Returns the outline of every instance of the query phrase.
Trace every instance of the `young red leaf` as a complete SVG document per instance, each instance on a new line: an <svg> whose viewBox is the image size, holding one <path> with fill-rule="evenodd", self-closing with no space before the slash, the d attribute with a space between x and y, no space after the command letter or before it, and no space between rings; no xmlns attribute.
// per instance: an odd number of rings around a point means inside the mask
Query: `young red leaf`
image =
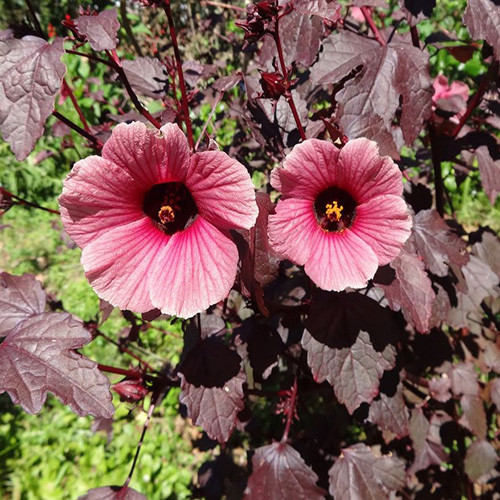
<svg viewBox="0 0 500 500"><path fill-rule="evenodd" d="M209 437L223 443L227 441L236 425L238 413L244 408L243 384L246 380L245 375L241 372L226 381L222 387L214 386L210 387L196 386L187 382L186 377L181 373L181 385L180 402L187 406L189 416L195 425L199 425L205 430Z"/></svg>
<svg viewBox="0 0 500 500"><path fill-rule="evenodd" d="M390 285L378 285L383 289L390 308L396 311L400 309L408 322L412 324L418 332L425 333L429 331L433 303L435 298L435 294L432 288L430 279L425 271L425 267L423 261L405 245L403 249L396 259L389 265L394 269L396 276Z"/></svg>
<svg viewBox="0 0 500 500"><path fill-rule="evenodd" d="M158 59L149 57L139 57L133 60L124 60L122 64L129 82L136 93L156 99L160 99L165 96L165 90L167 86L167 82L168 78L166 74L166 68Z"/></svg>
<svg viewBox="0 0 500 500"><path fill-rule="evenodd" d="M277 442L257 449L252 459L253 470L248 482L245 492L245 500L260 500L267 498L277 500L323 500L327 493L316 485L318 477L306 464L300 455L293 447L286 443Z"/></svg>
<svg viewBox="0 0 500 500"><path fill-rule="evenodd" d="M399 42L383 46L376 42L344 30L340 33L332 34L325 42L318 61L311 70L311 79L319 84L337 83L359 68L364 68L353 77L335 97L339 105L336 117L343 131L349 138L366 137L378 143L381 154L397 157L401 145L397 139L398 132L393 122L402 97L401 131L406 144L412 144L431 113L432 82L428 72L428 54L407 43Z"/></svg>
<svg viewBox="0 0 500 500"><path fill-rule="evenodd" d="M378 352L374 349L367 332L361 331L355 343L350 348L337 349L331 348L317 341L305 329L301 344L307 351L307 360L315 380L319 382L326 380L332 385L337 399L346 406L350 414L363 402L371 402L379 392L379 383L384 371L392 369L395 365L396 359L396 350L391 344L387 345L383 352Z"/></svg>
<svg viewBox="0 0 500 500"><path fill-rule="evenodd" d="M403 393L403 385L400 383L394 396L390 397L382 393L380 395L380 399L373 401L370 407L368 420L377 425L380 429L392 432L397 438L401 438L409 434L409 412L404 400Z"/></svg>
<svg viewBox="0 0 500 500"><path fill-rule="evenodd" d="M464 462L464 468L466 473L473 482L478 481L481 476L491 471L498 461L496 450L489 442L483 439L477 439L467 450Z"/></svg>
<svg viewBox="0 0 500 500"><path fill-rule="evenodd" d="M487 146L482 146L476 149L476 158L478 162L479 170L483 187L491 203L494 204L497 197L500 192L500 159L495 160L491 157Z"/></svg>
<svg viewBox="0 0 500 500"><path fill-rule="evenodd" d="M496 59L500 59L500 6L496 0L468 0L468 4L463 17L463 21L466 25L472 38L476 40L479 39L484 39L493 47Z"/></svg>
<svg viewBox="0 0 500 500"><path fill-rule="evenodd" d="M469 256L466 250L466 243L449 229L449 227L434 209L421 211L414 217L414 225L412 229L412 235L409 246L414 251L422 258L427 269L438 276L443 277L448 274L448 266L453 265L460 267L464 266L469 261Z"/></svg>
<svg viewBox="0 0 500 500"><path fill-rule="evenodd" d="M15 327L18 323L31 316L39 314L44 312L45 308L46 295L40 284L31 273L20 276L11 275L5 272L0 274L0 337L4 336L7 332Z"/></svg>
<svg viewBox="0 0 500 500"><path fill-rule="evenodd" d="M129 487L111 486L107 486L89 490L87 494L79 497L78 500L147 500L146 496Z"/></svg>
<svg viewBox="0 0 500 500"><path fill-rule="evenodd" d="M100 372L96 363L73 351L90 342L91 335L82 325L68 314L50 313L43 313L28 318L21 322L17 326L0 345L0 392L8 392L14 403L19 404L29 413L38 413L45 401L48 390L54 394L80 416L89 414L98 417L110 418L114 412L107 377Z"/></svg>
<svg viewBox="0 0 500 500"><path fill-rule="evenodd" d="M342 449L340 456L329 471L330 481L330 494L336 498L347 500L376 500L389 498L389 491L398 490L404 486L405 478L404 462L397 457L389 456L376 457L366 444L359 443L346 449Z"/></svg>
<svg viewBox="0 0 500 500"><path fill-rule="evenodd" d="M55 96L59 92L66 69L65 65L60 61L64 51L62 38L58 38L51 44L40 38L33 36L26 36L20 40L12 38L0 41L0 131L3 137L11 146L12 150L19 161L24 160L32 150L36 142L43 132L45 121L54 109Z"/></svg>
<svg viewBox="0 0 500 500"><path fill-rule="evenodd" d="M97 16L91 15L84 15L80 16L75 20L75 24L79 32L87 38L92 48L97 51L108 50L115 50L118 41L117 36L120 25L117 13L115 9L101 11Z"/></svg>

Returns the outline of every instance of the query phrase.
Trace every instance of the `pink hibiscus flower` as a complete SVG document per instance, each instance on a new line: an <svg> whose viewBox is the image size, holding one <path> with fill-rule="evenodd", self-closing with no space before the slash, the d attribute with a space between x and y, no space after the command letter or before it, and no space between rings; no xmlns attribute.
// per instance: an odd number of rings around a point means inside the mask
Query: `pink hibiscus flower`
<svg viewBox="0 0 500 500"><path fill-rule="evenodd" d="M271 178L272 186L284 195L277 205L276 213L269 218L269 234L271 245L282 255L297 264L305 266L305 271L318 286L326 290L341 291L347 287L362 288L374 275L378 266L388 264L396 257L410 233L411 222L405 202L401 197L403 187L399 169L389 157L380 157L376 143L364 138L349 141L341 151L331 143L315 139L309 139L296 146L286 158L283 168L274 168Z"/></svg>
<svg viewBox="0 0 500 500"><path fill-rule="evenodd" d="M252 228L258 213L252 182L244 166L221 151L213 151L191 154L186 138L177 125L167 123L159 133L140 123L117 125L102 151L102 157L92 156L78 162L65 180L62 194L59 199L64 228L83 250L81 259L87 278L98 295L119 308L142 312L157 308L163 312L187 318L224 299L232 288L237 270L238 251L229 234L229 228Z"/></svg>

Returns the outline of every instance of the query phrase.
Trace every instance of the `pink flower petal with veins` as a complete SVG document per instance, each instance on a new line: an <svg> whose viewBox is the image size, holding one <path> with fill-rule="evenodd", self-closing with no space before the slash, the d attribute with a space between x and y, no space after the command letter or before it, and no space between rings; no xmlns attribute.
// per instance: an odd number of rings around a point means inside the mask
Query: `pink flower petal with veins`
<svg viewBox="0 0 500 500"><path fill-rule="evenodd" d="M352 232L348 230L340 234L326 233L316 239L314 252L305 264L305 271L314 282L323 290L342 291L348 287L361 288L365 286L368 280L373 277L378 267L377 258L372 248Z"/></svg>
<svg viewBox="0 0 500 500"><path fill-rule="evenodd" d="M199 208L200 215L218 227L227 229L236 227L245 229L249 229L254 225L258 212L255 200L255 192L253 186L248 183L248 173L244 166L221 151L208 151L197 153L192 156L189 165L189 170L186 177L186 185L190 190ZM248 209L253 206L253 210Z"/></svg>
<svg viewBox="0 0 500 500"><path fill-rule="evenodd" d="M350 141L340 150L330 143L314 139L309 139L298 145L284 161L284 167L274 169L271 177L273 186L281 191L282 195L274 214L270 215L268 231L271 246L284 257L304 267L305 271L318 286L326 290L341 291L348 287L361 288L373 277L379 265L387 264L396 257L410 234L411 222L406 205L401 196L403 187L400 170L390 157L380 157L376 143L363 138Z"/></svg>
<svg viewBox="0 0 500 500"><path fill-rule="evenodd" d="M215 227L202 217L198 217L190 227L172 236L167 246L162 249L149 276L149 284L153 305L168 314L174 314L184 317L190 317L226 297L232 287L237 270L238 254L237 248L229 236Z"/></svg>
<svg viewBox="0 0 500 500"><path fill-rule="evenodd" d="M64 181L63 193L59 199L61 215L64 226L71 228L70 235L77 245L82 247L87 245L109 230L110 226L120 226L142 218L144 214L140 208L144 190L127 172L109 161L97 156L91 156L76 163L72 170Z"/></svg>
<svg viewBox="0 0 500 500"><path fill-rule="evenodd" d="M146 312L154 308L150 298L150 291L148 281L148 277L162 250L166 247L170 237L155 228L149 219L145 217L126 225L118 226L111 228L99 238L84 247L81 260L87 278L99 297L122 309L129 309L136 312Z"/></svg>
<svg viewBox="0 0 500 500"><path fill-rule="evenodd" d="M406 204L401 197L390 195L376 197L357 207L357 217L352 227L352 231L371 247L378 259L378 264L381 266L388 264L398 256L404 243L407 239L412 223L411 219L407 216Z"/></svg>
<svg viewBox="0 0 500 500"><path fill-rule="evenodd" d="M189 317L224 299L233 285L237 270L238 251L227 230L238 228L250 229L254 225L258 213L253 186L246 168L220 151L191 154L186 138L177 125L168 123L159 131L150 130L142 123L117 125L102 152L102 158L93 156L79 162L65 180L60 202L62 220L66 231L82 249L82 262L87 278L99 297L122 309L143 312L158 307L165 313Z"/></svg>

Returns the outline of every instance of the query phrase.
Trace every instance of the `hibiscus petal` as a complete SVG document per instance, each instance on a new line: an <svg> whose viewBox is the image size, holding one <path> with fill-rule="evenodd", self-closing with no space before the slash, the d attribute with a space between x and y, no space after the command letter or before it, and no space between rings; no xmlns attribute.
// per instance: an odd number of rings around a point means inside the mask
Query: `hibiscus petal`
<svg viewBox="0 0 500 500"><path fill-rule="evenodd" d="M132 177L145 186L150 187L155 184L172 181L182 181L185 176L185 170L190 154L186 137L176 124L168 124L161 128L161 134L156 130L150 129L140 122L135 122L130 124L123 123L116 126L111 136L105 144L102 151L103 158L108 159L129 173Z"/></svg>
<svg viewBox="0 0 500 500"><path fill-rule="evenodd" d="M154 308L151 302L148 284L148 276L153 268L158 264L162 249L166 247L170 237L157 229L147 217L126 225L113 228L103 234L84 248L81 260L87 278L99 297L122 309L128 309L138 312L146 312Z"/></svg>
<svg viewBox="0 0 500 500"><path fill-rule="evenodd" d="M398 255L404 243L410 237L412 222L408 212L406 204L403 199L397 196L387 195L376 197L361 205L356 208L356 219L350 229L353 232L372 248L378 259L378 264L381 266L389 263Z"/></svg>
<svg viewBox="0 0 500 500"><path fill-rule="evenodd" d="M62 194L59 198L62 219L65 229L75 242L82 247L96 239L104 232L111 228L129 223L144 217L141 206L143 194L143 190L129 174L109 161L97 156L92 156L77 162L64 181Z"/></svg>
<svg viewBox="0 0 500 500"><path fill-rule="evenodd" d="M358 203L362 203L376 196L385 195L401 196L403 188L400 170L390 157L380 157L377 144L365 138L349 140L340 152L339 161L339 187L348 191Z"/></svg>
<svg viewBox="0 0 500 500"><path fill-rule="evenodd" d="M285 159L283 168L275 168L271 175L271 184L277 190L283 193L284 197L292 197L313 199L322 191L328 187L337 184L337 170L336 166L339 155L339 149L329 142L315 139L310 139L295 146L292 151Z"/></svg>
<svg viewBox="0 0 500 500"><path fill-rule="evenodd" d="M275 214L269 216L268 230L269 240L272 248L286 258L300 265L305 263L313 251L318 232L323 232L319 226L314 212L313 201L309 199L288 198L280 201L277 205Z"/></svg>
<svg viewBox="0 0 500 500"><path fill-rule="evenodd" d="M316 238L314 251L305 265L305 272L321 289L335 291L344 291L347 287L360 288L365 286L368 280L373 277L378 267L377 257L371 248L350 230L339 233L330 233L324 232Z"/></svg>
<svg viewBox="0 0 500 500"><path fill-rule="evenodd" d="M208 151L194 154L191 158L188 173L186 179L186 184L194 198L200 214L207 220L218 227L225 229L239 228L250 229L255 223L258 213L258 209L256 204L254 187L246 169L242 164L220 151Z"/></svg>
<svg viewBox="0 0 500 500"><path fill-rule="evenodd" d="M192 225L172 236L167 246L163 249L150 273L149 283L153 305L158 308L164 313L176 315L185 318L189 318L225 298L233 285L237 270L238 254L236 246L230 238L199 215Z"/></svg>

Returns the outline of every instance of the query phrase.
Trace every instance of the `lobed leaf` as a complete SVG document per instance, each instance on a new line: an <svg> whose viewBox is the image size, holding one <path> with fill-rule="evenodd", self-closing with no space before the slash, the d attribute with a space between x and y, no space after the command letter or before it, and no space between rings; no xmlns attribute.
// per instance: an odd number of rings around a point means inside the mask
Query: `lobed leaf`
<svg viewBox="0 0 500 500"><path fill-rule="evenodd" d="M112 50L116 48L118 40L117 35L120 25L117 13L115 9L101 11L98 15L84 15L80 16L75 20L75 24L79 32L87 38L92 48L97 51Z"/></svg>
<svg viewBox="0 0 500 500"><path fill-rule="evenodd" d="M500 6L496 0L469 0L463 16L463 21L467 27L472 38L476 40L479 39L484 39L492 46L497 60L500 60Z"/></svg>
<svg viewBox="0 0 500 500"><path fill-rule="evenodd" d="M306 464L298 452L287 443L278 442L256 449L252 459L253 471L249 478L247 488L245 492L245 500L260 500L266 498L277 500L317 500L324 499L326 492L315 484L319 478Z"/></svg>
<svg viewBox="0 0 500 500"><path fill-rule="evenodd" d="M47 392L51 392L80 416L89 414L98 417L110 418L114 412L108 378L100 372L96 363L73 351L90 342L91 336L81 323L72 318L70 314L50 313L42 313L28 318L17 325L0 345L0 392L8 392L14 403L19 404L29 413L39 413L46 399Z"/></svg>

